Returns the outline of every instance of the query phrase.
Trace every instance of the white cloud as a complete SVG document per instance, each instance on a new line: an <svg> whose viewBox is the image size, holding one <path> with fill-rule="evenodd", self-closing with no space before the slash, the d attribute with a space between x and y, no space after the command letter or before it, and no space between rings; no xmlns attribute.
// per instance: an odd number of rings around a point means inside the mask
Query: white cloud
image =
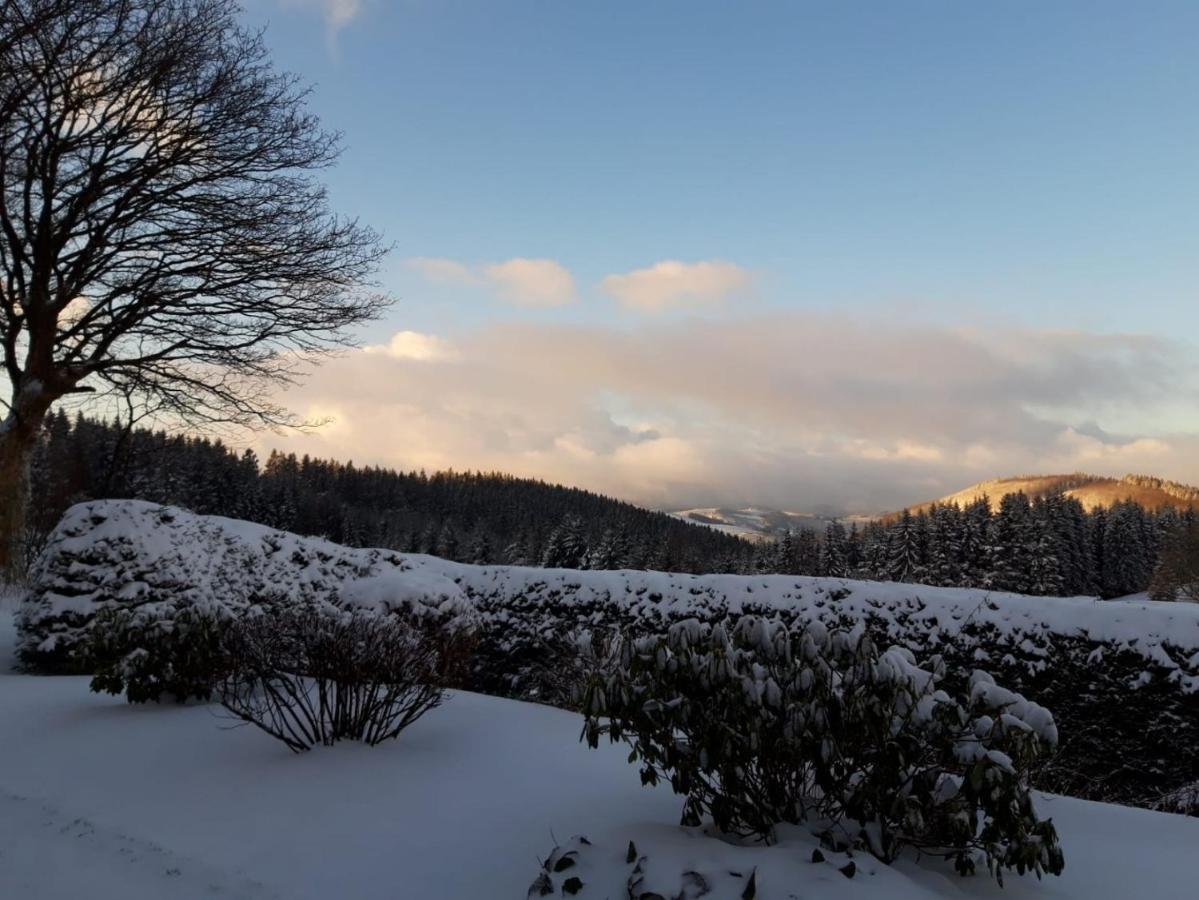
<svg viewBox="0 0 1199 900"><path fill-rule="evenodd" d="M626 308L642 312L654 313L675 309L700 309L716 307L731 297L746 292L752 284L752 274L734 263L719 260L703 261L691 264L673 260L659 261L650 267L621 274L608 275L601 281L601 288Z"/></svg>
<svg viewBox="0 0 1199 900"><path fill-rule="evenodd" d="M570 304L575 298L575 289L573 277L567 269L554 260L542 259L514 258L502 263L486 266L484 274L504 298L519 306L548 307Z"/></svg>
<svg viewBox="0 0 1199 900"><path fill-rule="evenodd" d="M369 354L383 354L393 358L418 361L434 361L454 359L457 354L451 345L438 336L407 330L396 332L387 344L366 346L365 352Z"/></svg>
<svg viewBox="0 0 1199 900"><path fill-rule="evenodd" d="M472 287L489 286L505 301L521 307L555 307L572 303L576 298L576 291L573 277L569 270L555 260L517 257L503 262L473 267L452 259L433 257L415 257L403 261L406 267L421 274L428 282L438 285L452 285Z"/></svg>
<svg viewBox="0 0 1199 900"><path fill-rule="evenodd" d="M423 257L414 257L404 260L404 266L419 273L428 281L435 284L443 284L467 286L479 285L482 279L467 266L460 262L445 258Z"/></svg>
<svg viewBox="0 0 1199 900"><path fill-rule="evenodd" d="M495 469L587 487L642 503L677 507L751 503L804 510L829 505L868 513L938 496L986 478L1017 473L1084 470L1116 475L1137 470L1190 483L1199 482L1199 423L1177 419L1170 410L1199 407L1199 357L1190 346L1135 336L996 331L983 335L952 329L812 314L791 314L718 321L656 322L634 330L525 322L454 335L452 340L403 331L386 345L331 360L305 384L282 398L292 410L335 410L340 428L286 436L286 449L405 468ZM1124 427L1129 410L1143 426Z"/></svg>
<svg viewBox="0 0 1199 900"><path fill-rule="evenodd" d="M320 13L325 20L327 33L332 49L338 32L363 13L367 0L281 0L281 5L285 8L309 9Z"/></svg>
<svg viewBox="0 0 1199 900"><path fill-rule="evenodd" d="M362 0L323 0L327 23L335 30L339 29L350 22L360 14L363 8Z"/></svg>

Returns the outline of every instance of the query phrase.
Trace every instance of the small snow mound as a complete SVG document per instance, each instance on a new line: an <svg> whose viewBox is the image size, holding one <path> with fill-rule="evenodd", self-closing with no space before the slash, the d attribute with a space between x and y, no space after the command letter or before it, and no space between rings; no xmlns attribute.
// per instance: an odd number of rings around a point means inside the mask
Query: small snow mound
<svg viewBox="0 0 1199 900"><path fill-rule="evenodd" d="M430 570L411 569L404 571L391 571L350 581L339 590L339 602L345 608L386 614L399 613L420 617L434 616L439 619L454 619L466 624L475 618L473 605L461 587L446 575Z"/></svg>

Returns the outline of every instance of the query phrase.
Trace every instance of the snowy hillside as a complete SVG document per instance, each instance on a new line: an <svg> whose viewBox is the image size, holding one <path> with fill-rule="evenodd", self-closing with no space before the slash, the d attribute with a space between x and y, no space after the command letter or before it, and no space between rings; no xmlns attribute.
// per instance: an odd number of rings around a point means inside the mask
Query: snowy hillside
<svg viewBox="0 0 1199 900"><path fill-rule="evenodd" d="M31 596L21 614L21 654L29 667L71 674L84 670L78 655L96 611L120 607L167 629L180 609L199 608L236 613L258 603L313 599L386 611L397 606L471 617L480 626L471 686L488 693L561 702L573 661L573 634L586 629L648 630L689 617L711 620L735 614L773 615L789 622L818 620L835 627L865 623L879 642L905 645L921 656L939 652L959 680L981 666L1007 685L1053 710L1066 739L1041 784L1060 791L1151 806L1163 792L1184 786L1199 767L1199 605L992 594L979 590L788 576L687 575L638 571L588 571L463 565L428 556L349 548L241 522L135 501L101 501L74 506L67 514L34 572ZM136 652L152 656L160 648L149 638Z"/></svg>
<svg viewBox="0 0 1199 900"><path fill-rule="evenodd" d="M1150 897L1171 900L1194 897L1194 847L1199 845L1199 820L1050 796L1040 806L1058 824L1068 864L1060 879L1010 878L1002 890L985 876L962 880L933 861L902 860L892 869L858 854L856 878L848 880L830 864L812 864L810 840L795 834L777 846L739 848L677 825L680 802L667 788L643 789L619 745L590 751L578 742L580 719L575 713L461 692L413 726L399 741L374 749L345 744L296 757L258 731L233 729L213 706L128 706L122 700L88 694L86 678L0 674L0 896L29 900L150 900L219 897L291 900L434 898L441 900L522 899L551 847L577 833L588 836L595 851L579 864L588 897L621 897L628 840L657 863L657 872L757 870L758 900L819 896L823 898L985 898L1065 900ZM0 658L13 640L9 617L0 614Z"/></svg>

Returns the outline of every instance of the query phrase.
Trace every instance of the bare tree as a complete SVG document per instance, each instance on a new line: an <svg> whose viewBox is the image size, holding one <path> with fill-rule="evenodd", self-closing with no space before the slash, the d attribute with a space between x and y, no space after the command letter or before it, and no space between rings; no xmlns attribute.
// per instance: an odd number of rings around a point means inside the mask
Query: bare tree
<svg viewBox="0 0 1199 900"><path fill-rule="evenodd" d="M0 0L0 358L12 389L0 413L0 572L12 563L27 503L29 455L50 405L71 394L110 390L145 398L180 422L257 424L287 422L286 412L270 402L269 384L293 379L312 356L348 343L352 327L377 316L388 301L367 282L384 251L373 231L332 214L317 174L338 157L338 135L327 132L305 108L306 90L291 76L273 71L261 38L238 25L235 0Z"/></svg>

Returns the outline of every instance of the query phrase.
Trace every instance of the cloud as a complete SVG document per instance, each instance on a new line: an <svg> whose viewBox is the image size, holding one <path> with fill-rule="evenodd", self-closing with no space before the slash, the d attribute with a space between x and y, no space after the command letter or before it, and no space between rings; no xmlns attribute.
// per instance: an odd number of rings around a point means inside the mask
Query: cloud
<svg viewBox="0 0 1199 900"><path fill-rule="evenodd" d="M734 263L719 260L705 261L689 264L673 260L659 261L650 267L621 274L610 274L601 281L601 288L626 308L641 312L654 313L677 309L705 309L719 306L731 297L746 292L752 284L752 274Z"/></svg>
<svg viewBox="0 0 1199 900"><path fill-rule="evenodd" d="M342 429L266 439L266 446L407 468L493 469L577 485L649 505L669 507L756 504L803 510L827 507L860 512L883 510L949 493L975 481L1006 474L1083 470L1116 475L1135 470L1192 483L1199 482L1199 423L1173 411L1199 408L1199 357L1189 345L1140 336L1012 330L981 334L961 329L813 314L778 314L728 320L654 321L633 330L524 321L441 337L402 331L386 345L332 359L307 382L281 398L294 410L336 409Z"/></svg>
<svg viewBox="0 0 1199 900"><path fill-rule="evenodd" d="M470 286L481 284L482 279L466 265L451 259L427 257L415 257L404 260L404 266L421 274L428 281L435 284Z"/></svg>
<svg viewBox="0 0 1199 900"><path fill-rule="evenodd" d="M448 342L436 336L408 330L395 333L386 345L373 345L363 348L367 354L383 354L392 358L417 361L453 360L457 354Z"/></svg>
<svg viewBox="0 0 1199 900"><path fill-rule="evenodd" d="M570 304L575 298L575 288L572 274L555 260L515 258L502 263L486 266L484 274L504 298L520 306L549 307Z"/></svg>
<svg viewBox="0 0 1199 900"><path fill-rule="evenodd" d="M321 14L325 21L327 34L332 52L336 50L336 37L339 32L364 12L367 0L281 0L281 5L285 8L313 10Z"/></svg>
<svg viewBox="0 0 1199 900"><path fill-rule="evenodd" d="M327 22L332 29L337 30L343 27L359 15L363 8L362 0L322 0Z"/></svg>
<svg viewBox="0 0 1199 900"><path fill-rule="evenodd" d="M569 270L553 259L513 258L503 262L474 267L452 259L431 257L414 257L403 261L406 267L419 273L431 284L474 287L489 286L505 301L521 307L553 307L571 304L576 298L576 291L573 277Z"/></svg>

